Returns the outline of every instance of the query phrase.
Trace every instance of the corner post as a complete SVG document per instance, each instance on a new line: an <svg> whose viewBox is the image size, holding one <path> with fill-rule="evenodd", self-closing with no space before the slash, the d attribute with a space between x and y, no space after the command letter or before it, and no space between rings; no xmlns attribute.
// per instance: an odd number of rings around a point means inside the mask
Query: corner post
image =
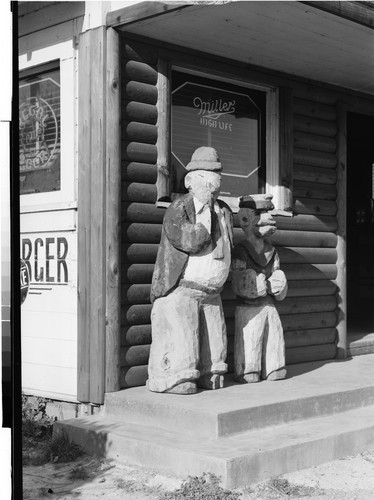
<svg viewBox="0 0 374 500"><path fill-rule="evenodd" d="M120 58L120 37L117 31L112 28L107 29L107 66L106 89L107 95L106 118L106 355L105 392L111 392L118 391L120 387L120 310L121 306L120 299L120 251L121 247L120 232L121 186L121 135Z"/></svg>
<svg viewBox="0 0 374 500"><path fill-rule="evenodd" d="M347 106L340 101L337 108L338 114L338 139L337 162L338 166L337 177L337 220L338 224L337 233L337 277L335 281L338 288L337 329L338 334L337 345L337 358L342 359L347 358L347 293L346 270L346 216L347 174L346 170L347 166Z"/></svg>
<svg viewBox="0 0 374 500"><path fill-rule="evenodd" d="M78 400L88 403L102 404L104 399L105 379L105 304L106 296L105 291L106 273L105 258L106 204L105 200L106 162L105 108L106 104L105 84L106 78L106 27L99 27L81 33L79 43L79 108L78 112L79 130L78 199Z"/></svg>

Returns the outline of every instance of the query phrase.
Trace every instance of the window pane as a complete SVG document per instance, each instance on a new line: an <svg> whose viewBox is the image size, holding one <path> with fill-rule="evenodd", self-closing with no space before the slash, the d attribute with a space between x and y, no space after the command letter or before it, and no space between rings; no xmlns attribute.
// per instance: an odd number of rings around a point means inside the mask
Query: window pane
<svg viewBox="0 0 374 500"><path fill-rule="evenodd" d="M183 191L183 178L185 174L185 168L195 149L201 146L212 146L218 151L223 167L223 174L221 190L222 195L233 196L261 192L264 184L265 158L264 132L265 128L265 93L180 73L173 73L172 105L172 140L173 192Z"/></svg>
<svg viewBox="0 0 374 500"><path fill-rule="evenodd" d="M57 70L20 80L19 91L19 157L20 179L20 194L40 193L60 190L60 70Z"/></svg>

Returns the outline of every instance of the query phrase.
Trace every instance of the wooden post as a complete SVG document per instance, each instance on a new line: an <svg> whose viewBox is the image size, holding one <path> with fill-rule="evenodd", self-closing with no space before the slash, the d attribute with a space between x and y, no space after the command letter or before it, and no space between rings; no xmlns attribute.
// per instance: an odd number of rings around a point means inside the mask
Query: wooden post
<svg viewBox="0 0 374 500"><path fill-rule="evenodd" d="M91 136L90 123L91 119L90 96L90 81L89 77L90 45L90 38L86 32L80 36L79 49L79 109L78 120L79 126L78 189L78 201L79 205L78 214L78 385L77 396L79 401L90 402L90 345L89 341L90 321L90 302L89 298L90 286L90 265L91 261L90 246L91 227L88 222L90 218L91 178L90 160L91 146Z"/></svg>
<svg viewBox="0 0 374 500"><path fill-rule="evenodd" d="M347 110L344 103L338 102L338 145L337 158L338 162L337 179L337 207L338 205L337 218L338 225L337 232L337 250L338 254L337 261L337 269L338 273L335 282L338 287L337 329L338 333L337 358L347 358L347 293L346 270L346 213L347 191L346 179L347 157Z"/></svg>
<svg viewBox="0 0 374 500"><path fill-rule="evenodd" d="M158 112L158 120L157 124L158 132L157 149L158 153L157 162L157 201L165 201L170 200L170 145L171 141L170 120L169 116L171 107L170 98L170 68L167 60L160 58L158 64L158 80L157 84L158 94L157 108Z"/></svg>
<svg viewBox="0 0 374 500"><path fill-rule="evenodd" d="M120 124L121 116L120 83L120 59L119 34L110 27L107 31L107 76L106 89L107 93L106 120L106 223L106 369L105 392L111 392L119 390L120 370L120 251L121 247L120 238L121 181L121 128Z"/></svg>
<svg viewBox="0 0 374 500"><path fill-rule="evenodd" d="M78 295L78 399L83 402L89 402L99 404L103 403L105 371L105 210L106 155L105 132L106 29L102 27L80 34L79 63L79 141L78 190Z"/></svg>
<svg viewBox="0 0 374 500"><path fill-rule="evenodd" d="M279 126L280 134L280 157L279 161L280 175L280 210L293 210L293 150L294 146L293 141L293 100L292 89L288 88L280 88L279 95L279 118L280 122Z"/></svg>

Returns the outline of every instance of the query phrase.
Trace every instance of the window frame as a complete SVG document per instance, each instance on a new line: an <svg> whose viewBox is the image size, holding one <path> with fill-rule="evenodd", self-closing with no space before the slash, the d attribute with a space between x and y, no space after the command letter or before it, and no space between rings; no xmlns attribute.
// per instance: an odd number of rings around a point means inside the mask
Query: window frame
<svg viewBox="0 0 374 500"><path fill-rule="evenodd" d="M156 205L160 207L167 207L171 201L170 171L171 165L171 80L173 71L189 74L221 82L225 82L240 87L262 91L266 93L266 149L265 192L273 195L273 202L278 213L283 213L286 209L288 215L292 215L291 209L292 199L292 136L292 96L288 90L268 84L255 83L246 78L233 78L222 72L218 74L168 60L167 57L160 57L158 67L159 74L158 85L159 98L158 103L158 154L157 200ZM238 211L238 199L234 197L219 196L229 204L234 213ZM286 115L281 118L281 110ZM288 195L284 193L286 187ZM287 162L286 168L282 165Z"/></svg>
<svg viewBox="0 0 374 500"><path fill-rule="evenodd" d="M26 80L25 84L22 84L22 86L27 85L27 79L37 77L43 78L48 76L51 72L59 72L59 78L61 75L59 61L53 61L48 63L40 65L35 68L28 69L20 71L18 80L19 88L20 89L21 80ZM20 196L28 196L34 194L57 193L61 191L61 129L61 82L58 84L59 88L59 104L60 124L59 128L60 140L59 153L60 157L59 159L60 163L59 168L60 185L60 189L57 190L45 191L38 193L20 193ZM21 104L19 100L19 105ZM21 171L20 174L21 177Z"/></svg>
<svg viewBox="0 0 374 500"><path fill-rule="evenodd" d="M24 53L19 56L19 67L18 82L25 77L35 76L54 69L59 69L60 73L60 190L40 193L34 193L20 194L20 213L28 213L77 208L76 149L77 117L76 96L76 58L75 49L70 41L56 45L52 50L48 48L34 51L30 53Z"/></svg>

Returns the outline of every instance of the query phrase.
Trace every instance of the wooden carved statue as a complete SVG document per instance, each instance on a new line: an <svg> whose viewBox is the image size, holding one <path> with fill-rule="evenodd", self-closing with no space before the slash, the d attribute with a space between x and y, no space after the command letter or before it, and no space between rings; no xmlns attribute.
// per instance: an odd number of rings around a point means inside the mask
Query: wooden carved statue
<svg viewBox="0 0 374 500"><path fill-rule="evenodd" d="M194 152L186 170L185 185L189 193L175 200L167 209L164 217L161 240L152 281L151 300L154 304L151 315L152 335L147 386L150 391L183 394L194 394L198 388L217 389L223 387L226 370L227 335L220 294L230 269L232 238L232 212L224 202L216 200L220 189L222 167L215 149L208 147L201 147Z"/></svg>
<svg viewBox="0 0 374 500"><path fill-rule="evenodd" d="M287 293L287 282L284 272L280 270L279 257L274 247L269 240L276 230L276 224L268 210L274 209L271 195L253 195L240 198L238 215L240 225L245 234L245 240L235 246L232 257L232 288L239 301L235 315L235 346L234 350L235 370L235 379L242 383L258 382L262 379L271 380L278 380L286 377L285 360L285 346L282 325L273 301L279 301L284 299Z"/></svg>

